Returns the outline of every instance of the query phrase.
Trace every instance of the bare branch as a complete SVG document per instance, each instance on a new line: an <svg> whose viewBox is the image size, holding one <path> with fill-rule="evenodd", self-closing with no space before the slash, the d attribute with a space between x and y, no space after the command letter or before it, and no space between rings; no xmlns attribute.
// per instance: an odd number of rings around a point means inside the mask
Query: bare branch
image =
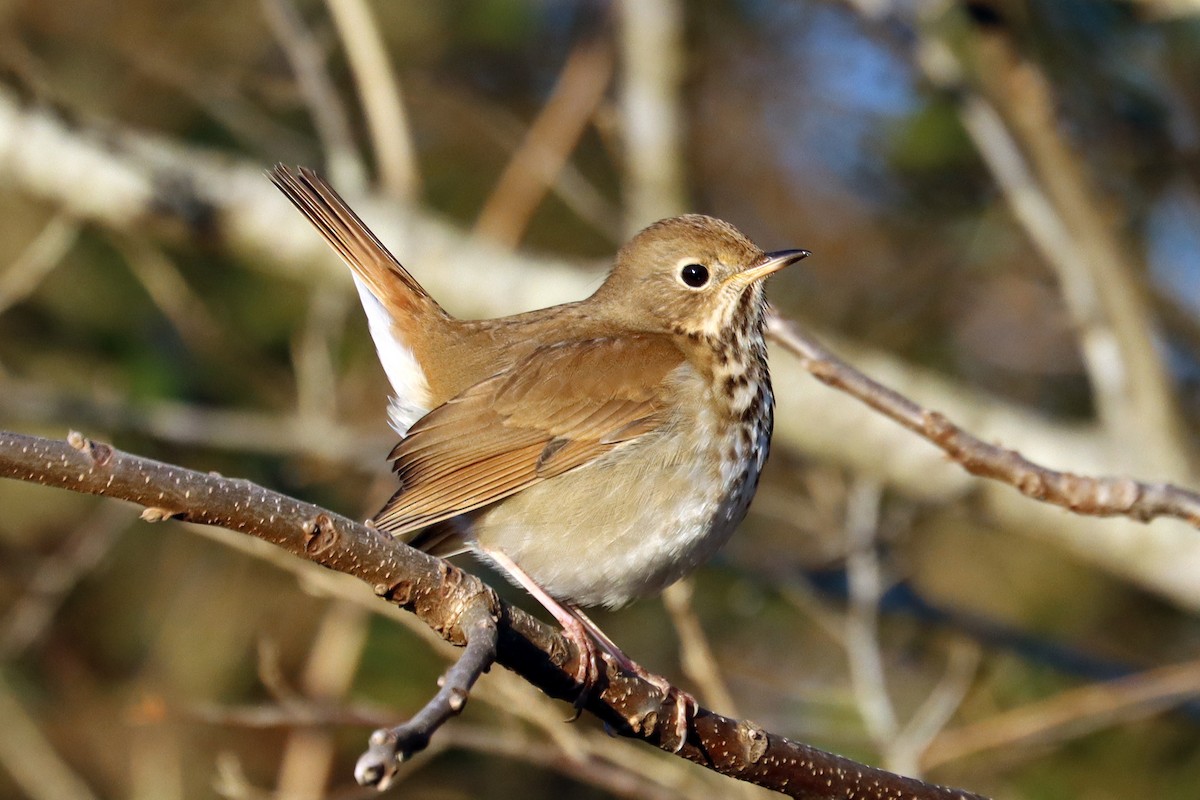
<svg viewBox="0 0 1200 800"><path fill-rule="evenodd" d="M150 521L176 519L229 528L260 538L299 556L369 583L378 596L411 611L450 642L462 646L467 640L465 613L480 604L498 621L497 661L555 698L575 699L581 688L574 679L579 653L559 634L523 612L499 601L483 582L444 562L408 547L388 535L333 513L241 480L206 474L134 456L72 433L68 443L0 431L0 476L131 501L145 506L142 517ZM678 755L715 771L805 800L881 800L901 793L916 800L971 800L980 797L885 772L769 733L752 722L733 720L698 707ZM588 696L584 707L620 735L636 738L673 752L677 743L670 722L671 693L636 675L620 672L611 662L602 687Z"/></svg>
<svg viewBox="0 0 1200 800"><path fill-rule="evenodd" d="M417 714L400 726L376 730L371 736L368 750L358 759L354 775L360 784L385 789L392 783L397 765L427 747L432 736L448 719L460 713L465 706L472 686L496 659L498 634L496 621L488 606L499 603L493 597L491 604L476 602L463 612L462 626L466 636L465 650L460 658L442 677L439 691Z"/></svg>
<svg viewBox="0 0 1200 800"><path fill-rule="evenodd" d="M379 169L380 183L386 193L409 204L415 201L420 190L420 175L409 120L399 82L390 63L383 37L368 5L364 0L326 0L326 4L335 23L357 85Z"/></svg>
<svg viewBox="0 0 1200 800"><path fill-rule="evenodd" d="M475 225L475 232L487 236L506 247L516 248L536 209L566 163L603 97L611 77L613 56L608 42L595 36L584 41L572 51L549 98L506 167L480 213Z"/></svg>
<svg viewBox="0 0 1200 800"><path fill-rule="evenodd" d="M79 222L66 214L58 213L50 220L14 261L0 275L0 314L33 292L41 282L62 260L77 241L80 230Z"/></svg>
<svg viewBox="0 0 1200 800"><path fill-rule="evenodd" d="M1158 517L1176 517L1200 528L1200 494L1167 483L1147 483L1124 477L1094 477L1053 470L1034 463L1015 451L989 444L960 428L938 412L926 409L859 372L806 335L795 325L772 314L768 324L771 337L798 357L806 370L819 380L849 394L935 444L970 473L1007 483L1033 499L1061 506L1081 514L1096 516L1125 516L1140 522L1146 522Z"/></svg>
<svg viewBox="0 0 1200 800"><path fill-rule="evenodd" d="M295 74L298 87L307 106L323 150L330 175L348 190L361 191L367 183L367 171L354 141L346 109L326 69L325 56L315 38L307 28L292 0L260 0L266 21L284 52Z"/></svg>
<svg viewBox="0 0 1200 800"><path fill-rule="evenodd" d="M694 592L694 581L685 578L666 589L661 597L679 639L680 661L684 674L701 689L701 695L706 701L735 713L736 707L726 681L718 668L715 656L694 609L692 599Z"/></svg>
<svg viewBox="0 0 1200 800"><path fill-rule="evenodd" d="M1110 726L1127 723L1153 715L1195 699L1200 693L1200 659L1157 668L1125 677L1065 691L1046 700L1004 712L976 723L944 731L935 738L921 760L927 769L953 760L992 750L1003 749L1010 754L1015 747L1039 745L1067 741Z"/></svg>
<svg viewBox="0 0 1200 800"><path fill-rule="evenodd" d="M626 229L631 234L656 219L681 213L686 209L683 161L683 113L680 100L684 69L684 4L678 0L621 0L617 5L621 51L620 129L624 140Z"/></svg>

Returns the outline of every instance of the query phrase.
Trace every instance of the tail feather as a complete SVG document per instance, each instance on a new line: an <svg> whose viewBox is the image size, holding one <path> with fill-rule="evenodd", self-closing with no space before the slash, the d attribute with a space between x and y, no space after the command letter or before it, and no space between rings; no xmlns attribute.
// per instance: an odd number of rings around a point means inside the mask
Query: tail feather
<svg viewBox="0 0 1200 800"><path fill-rule="evenodd" d="M268 171L269 178L306 217L350 268L365 287L395 320L414 313L434 313L443 317L446 313L378 239L332 187L312 170L302 167L295 170L280 164Z"/></svg>
<svg viewBox="0 0 1200 800"><path fill-rule="evenodd" d="M331 186L311 170L300 167L297 171L279 164L267 173L271 180L308 219L351 269L381 363L395 392L389 406L389 418L394 429L403 437L411 424L428 412L433 403L427 375L415 348L421 340L412 333L449 320L449 316L378 240Z"/></svg>

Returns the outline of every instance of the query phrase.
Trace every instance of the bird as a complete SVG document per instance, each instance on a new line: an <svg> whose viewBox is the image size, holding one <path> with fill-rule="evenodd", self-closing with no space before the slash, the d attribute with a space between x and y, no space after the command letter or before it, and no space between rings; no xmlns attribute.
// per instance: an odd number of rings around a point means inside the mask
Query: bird
<svg viewBox="0 0 1200 800"><path fill-rule="evenodd" d="M696 569L722 546L745 516L768 456L775 409L763 330L766 307L764 278L810 255L806 249L766 253L728 222L695 213L666 219L646 227L619 249L607 279L586 299L496 319L455 319L439 305L324 179L310 169L276 165L267 175L350 268L381 363L393 390L387 414L399 440L388 456L400 486L370 522L422 551L445 557L471 550L531 594L556 618L581 655L576 678L587 688L598 678L602 651L641 676L647 674L586 616L585 607L619 608L638 598L655 594Z"/></svg>

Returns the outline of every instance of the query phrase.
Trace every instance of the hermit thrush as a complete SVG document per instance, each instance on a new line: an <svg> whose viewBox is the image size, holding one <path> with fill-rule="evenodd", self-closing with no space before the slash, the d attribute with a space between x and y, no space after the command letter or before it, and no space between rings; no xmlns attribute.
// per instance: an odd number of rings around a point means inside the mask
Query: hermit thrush
<svg viewBox="0 0 1200 800"><path fill-rule="evenodd" d="M698 214L666 219L643 230L619 251L611 275L585 300L499 319L468 321L452 318L411 276L328 184L310 170L276 167L269 176L351 268L381 362L394 390L388 416L401 439L389 455L401 486L374 519L376 526L438 556L472 550L500 568L551 610L582 653L580 679L591 685L600 646L626 667L638 669L579 609L580 605L619 607L638 597L657 592L695 569L724 543L747 511L768 452L773 420L773 399L762 332L765 303L761 279L809 254L801 249L766 254L728 223Z"/></svg>

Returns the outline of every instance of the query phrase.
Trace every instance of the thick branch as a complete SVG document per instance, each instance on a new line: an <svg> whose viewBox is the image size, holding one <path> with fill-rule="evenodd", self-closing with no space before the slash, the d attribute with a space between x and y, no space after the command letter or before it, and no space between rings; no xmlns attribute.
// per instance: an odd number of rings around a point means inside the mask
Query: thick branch
<svg viewBox="0 0 1200 800"><path fill-rule="evenodd" d="M377 595L413 612L448 641L461 646L467 641L465 613L481 603L498 622L497 661L554 698L574 699L580 690L573 677L579 653L546 625L499 600L483 582L444 562L408 547L380 531L243 480L202 473L130 455L72 433L69 443L0 431L0 476L124 500L147 506L142 517L151 521L175 519L223 527L253 535L326 567L352 575L370 584ZM698 707L679 755L720 773L807 800L881 799L901 796L915 800L971 800L979 796L888 773L772 734L749 721L736 721ZM666 693L647 680L610 669L602 688L588 698L585 707L620 735L637 738L671 752L675 743L665 712Z"/></svg>

